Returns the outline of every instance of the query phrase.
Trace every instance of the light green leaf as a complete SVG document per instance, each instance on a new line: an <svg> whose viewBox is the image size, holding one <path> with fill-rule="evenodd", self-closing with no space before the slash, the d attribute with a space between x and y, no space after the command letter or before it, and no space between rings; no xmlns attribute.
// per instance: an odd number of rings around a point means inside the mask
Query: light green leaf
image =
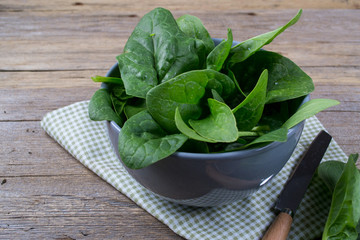
<svg viewBox="0 0 360 240"><path fill-rule="evenodd" d="M231 142L235 141L238 137L238 130L237 130L235 118L230 108L226 104L222 103L210 98L208 102L210 110L210 115L205 118L200 120L196 120L190 119L189 122L190 125L198 134L207 139L210 139L217 142Z"/></svg>
<svg viewBox="0 0 360 240"><path fill-rule="evenodd" d="M216 141L203 137L200 135L186 124L183 120L180 113L178 108L176 108L175 118L175 122L177 127L181 133L185 135L191 139L193 139L198 141L215 143Z"/></svg>
<svg viewBox="0 0 360 240"><path fill-rule="evenodd" d="M91 77L93 78L91 79L95 82L99 82L110 83L119 84L123 86L123 82L121 78L113 77L106 77L100 76Z"/></svg>
<svg viewBox="0 0 360 240"><path fill-rule="evenodd" d="M289 129L293 127L304 120L314 115L319 112L324 110L328 108L339 104L339 102L335 100L329 99L312 99L301 106L296 113L291 116L282 126L288 129Z"/></svg>

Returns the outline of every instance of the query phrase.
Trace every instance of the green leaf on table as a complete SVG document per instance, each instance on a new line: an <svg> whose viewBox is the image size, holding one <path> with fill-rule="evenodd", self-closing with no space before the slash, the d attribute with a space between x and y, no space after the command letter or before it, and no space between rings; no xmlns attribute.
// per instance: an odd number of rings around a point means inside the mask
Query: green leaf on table
<svg viewBox="0 0 360 240"><path fill-rule="evenodd" d="M172 14L168 10L161 8L157 8L143 16L135 28L128 40L124 48L124 52L117 57L122 78L128 95L144 98L149 90L162 82L164 82L184 72L199 68L199 59L196 48L196 40L190 37L180 30Z"/></svg>
<svg viewBox="0 0 360 240"><path fill-rule="evenodd" d="M268 78L266 103L270 103L283 101L296 98L307 95L314 90L314 85L312 79L293 62L289 59L280 55L280 54L268 51L259 51L245 61L234 65L231 69L235 75L240 87L245 94L247 94L252 91L257 82L258 77L264 69L268 69Z"/></svg>
<svg viewBox="0 0 360 240"><path fill-rule="evenodd" d="M318 176L320 177L331 192L333 192L334 189L336 184L340 178L345 166L345 162L335 161L328 161L321 163L318 168L317 171Z"/></svg>
<svg viewBox="0 0 360 240"><path fill-rule="evenodd" d="M228 60L230 65L241 62L245 60L263 47L263 46L268 44L272 42L272 40L284 31L289 27L295 24L299 19L302 13L302 10L300 9L294 18L293 18L285 25L267 33L262 34L252 38L244 41L238 44L231 49L230 54L229 60Z"/></svg>
<svg viewBox="0 0 360 240"><path fill-rule="evenodd" d="M325 227L323 233L322 239L325 240L337 239L356 240L358 237L357 227L360 219L360 173L355 164L359 154L351 154L339 179L336 184L333 192L331 206Z"/></svg>
<svg viewBox="0 0 360 240"><path fill-rule="evenodd" d="M225 104L210 98L209 97L208 103L210 110L210 115L205 118L200 120L196 120L190 119L189 122L190 126L201 136L207 139L211 139L212 141L219 142L232 142L237 140L238 136L238 131L236 125L236 121L234 116L230 108Z"/></svg>
<svg viewBox="0 0 360 240"><path fill-rule="evenodd" d="M142 111L126 121L119 134L119 143L118 147L120 156L125 165L130 168L135 169L143 168L160 160L176 152L188 139L184 134L169 134L161 128L151 116L148 111Z"/></svg>
<svg viewBox="0 0 360 240"><path fill-rule="evenodd" d="M244 131L251 130L258 122L261 118L265 104L266 98L266 93L268 78L268 71L265 69L261 74L257 83L253 90L249 93L247 97L236 107L232 111L236 119L237 127L239 130Z"/></svg>
<svg viewBox="0 0 360 240"><path fill-rule="evenodd" d="M229 54L233 41L233 37L231 29L228 29L227 40L224 40L217 45L209 54L206 61L207 69L211 69L216 71L220 71L221 70L223 65Z"/></svg>
<svg viewBox="0 0 360 240"><path fill-rule="evenodd" d="M113 109L112 102L109 91L106 89L100 89L95 92L90 101L89 104L88 108L89 118L94 121L101 121L105 120L112 121L116 122L121 127L123 123L123 119L120 118Z"/></svg>
<svg viewBox="0 0 360 240"><path fill-rule="evenodd" d="M282 126L288 129L289 129L293 127L304 120L318 113L319 112L324 110L328 108L339 104L339 102L335 100L331 99L313 99L309 101L300 106L300 107L297 112L290 117Z"/></svg>
<svg viewBox="0 0 360 240"><path fill-rule="evenodd" d="M213 41L207 30L204 26L200 19L194 16L186 14L177 19L176 21L181 31L182 31L187 35L190 37L194 38L196 41L196 45L197 53L199 57L200 64L199 64L201 68L205 67L206 56L210 53L215 46Z"/></svg>

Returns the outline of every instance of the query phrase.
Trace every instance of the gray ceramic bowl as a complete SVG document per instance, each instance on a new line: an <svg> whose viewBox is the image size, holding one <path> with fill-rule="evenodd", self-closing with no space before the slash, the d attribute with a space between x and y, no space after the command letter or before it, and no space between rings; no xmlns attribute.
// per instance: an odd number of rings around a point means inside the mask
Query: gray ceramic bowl
<svg viewBox="0 0 360 240"><path fill-rule="evenodd" d="M144 168L135 170L128 168L124 165L129 174L139 183L153 193L172 202L193 206L205 207L212 206L216 206L241 200L255 192L262 186L267 183L281 170L292 154L299 140L304 126L304 122L302 122L289 130L287 143L274 142L265 146L260 148L222 153L213 153L205 154L197 153L177 152L166 158L154 164ZM118 136L121 129L115 122L108 122L107 124L110 140L119 159L118 147ZM120 76L117 63L108 71L107 76ZM214 39L215 44L219 43L220 39ZM307 96L304 101L308 100Z"/></svg>

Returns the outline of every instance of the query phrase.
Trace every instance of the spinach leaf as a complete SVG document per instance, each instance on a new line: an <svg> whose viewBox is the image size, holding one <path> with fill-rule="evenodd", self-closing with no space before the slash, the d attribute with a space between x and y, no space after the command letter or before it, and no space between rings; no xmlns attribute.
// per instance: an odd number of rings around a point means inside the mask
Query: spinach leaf
<svg viewBox="0 0 360 240"><path fill-rule="evenodd" d="M148 111L143 111L128 119L125 123L119 134L119 145L118 147L120 156L125 165L130 168L135 169L143 168L160 160L176 152L188 139L184 134L176 134L168 135L155 121L151 116Z"/></svg>
<svg viewBox="0 0 360 240"><path fill-rule="evenodd" d="M339 102L335 100L327 99L314 99L305 103L299 108L297 112L290 117L280 128L273 130L257 138L253 141L248 144L240 148L242 149L247 148L253 145L261 143L267 143L275 141L281 142L285 142L287 140L287 136L288 130L296 125L302 121L314 115L319 112L328 108L335 105L339 104Z"/></svg>
<svg viewBox="0 0 360 240"><path fill-rule="evenodd" d="M233 37L231 29L228 29L227 40L224 40L213 49L209 54L206 61L207 69L211 69L216 71L220 71L221 70L223 65L229 54L233 41Z"/></svg>
<svg viewBox="0 0 360 240"><path fill-rule="evenodd" d="M180 30L170 11L162 8L156 8L145 15L138 23L127 42L124 48L124 53L117 57L123 82L124 82L127 94L142 98L145 98L147 92L159 83L164 82L184 72L199 68L199 59L196 49L196 43L194 38L188 36Z"/></svg>
<svg viewBox="0 0 360 240"><path fill-rule="evenodd" d="M281 127L281 128L271 131L263 135L262 135L251 142L241 147L240 149L244 149L257 144L275 142L273 141L282 142L286 142L287 139L288 129L284 127Z"/></svg>
<svg viewBox="0 0 360 240"><path fill-rule="evenodd" d="M94 121L101 121L105 120L112 121L116 122L119 126L123 126L123 119L122 119L117 115L113 109L111 98L109 93L107 89L100 89L95 92L90 101L89 104L88 108L89 118Z"/></svg>
<svg viewBox="0 0 360 240"><path fill-rule="evenodd" d="M215 89L211 89L211 91L213 99L214 99L220 102L225 103L224 99L220 96L220 95Z"/></svg>
<svg viewBox="0 0 360 240"><path fill-rule="evenodd" d="M253 89L256 84L258 77L263 70L267 68L269 77L267 87L266 103L270 103L283 101L296 98L307 95L314 90L313 80L293 62L289 59L280 55L280 54L268 51L259 51L243 62L234 65L231 69L234 73L241 89L247 94Z"/></svg>
<svg viewBox="0 0 360 240"><path fill-rule="evenodd" d="M190 119L189 122L190 125L198 134L207 139L210 139L216 142L232 142L237 140L238 136L235 118L230 108L225 104L210 98L209 97L208 102L210 110L210 115L205 118L200 120L196 120Z"/></svg>
<svg viewBox="0 0 360 240"><path fill-rule="evenodd" d="M197 53L199 57L200 64L200 68L206 67L204 66L207 55L211 52L214 47L214 43L208 32L204 26L200 19L194 16L186 14L177 19L176 21L181 31L182 31L187 35L190 37L194 38L196 41L196 45Z"/></svg>
<svg viewBox="0 0 360 240"><path fill-rule="evenodd" d="M320 177L332 193L334 189L336 184L340 178L345 166L345 163L338 161L328 161L321 163L318 168L317 171L318 176Z"/></svg>
<svg viewBox="0 0 360 240"><path fill-rule="evenodd" d="M175 117L175 122L177 127L181 133L185 135L191 139L199 141L206 142L214 143L217 141L210 139L209 139L200 135L194 130L187 125L183 120L181 116L180 112L178 108L176 108Z"/></svg>
<svg viewBox="0 0 360 240"><path fill-rule="evenodd" d="M360 219L360 173L355 164L359 154L351 154L339 179L337 182L333 193L331 205L328 217L324 230L322 238L323 240L340 239L356 240L358 237L358 233L356 229Z"/></svg>
<svg viewBox="0 0 360 240"><path fill-rule="evenodd" d="M251 130L257 124L260 119L262 115L265 104L266 97L266 93L268 78L268 71L265 69L261 74L258 81L256 85L249 95L236 107L232 111L236 119L237 127L239 130L244 131Z"/></svg>
<svg viewBox="0 0 360 240"><path fill-rule="evenodd" d="M295 24L299 19L302 13L302 10L299 10L295 17L290 20L287 24L277 29L264 34L262 34L242 42L235 46L231 49L231 53L228 61L230 65L231 66L236 63L237 63L241 62L245 60L264 46L272 42L272 40L284 31L289 27Z"/></svg>
<svg viewBox="0 0 360 240"><path fill-rule="evenodd" d="M147 109L145 99L131 99L131 101L127 101L127 103L124 108L124 112L127 118L128 119L134 115L142 111Z"/></svg>
<svg viewBox="0 0 360 240"><path fill-rule="evenodd" d="M126 100L124 101L119 99L112 93L111 92L110 97L111 101L113 106L113 108L117 115L120 116L120 118L124 119L126 117L122 118L121 116L123 115L124 108L126 104Z"/></svg>
<svg viewBox="0 0 360 240"><path fill-rule="evenodd" d="M335 100L329 99L312 99L301 106L296 113L291 116L282 126L288 129L289 129L293 127L302 121L314 115L319 112L324 110L328 108L339 104L339 102Z"/></svg>
<svg viewBox="0 0 360 240"><path fill-rule="evenodd" d="M221 73L211 70L194 70L181 74L174 78L155 87L148 92L146 99L146 104L149 111L155 120L165 129L170 133L174 133L178 132L175 122L175 111L178 107L184 121L187 123L189 119L197 119L202 115L204 108L204 97L207 90L215 89L223 98L229 97L233 92L235 87L231 79Z"/></svg>
<svg viewBox="0 0 360 240"><path fill-rule="evenodd" d="M207 90L214 90L225 100L229 99L229 98L234 96L235 90L235 85L233 80L226 75L222 73L213 70L207 69L209 70L204 70L206 73L208 79L208 83L206 87Z"/></svg>
<svg viewBox="0 0 360 240"><path fill-rule="evenodd" d="M202 107L200 101L205 94L205 88L208 82L207 72L203 70L195 70L180 75L151 89L146 96L146 103L148 110L153 117L163 128L169 132L174 133L178 132L174 119L176 107L178 108L185 122L187 122L191 117L195 119L200 117L202 112Z"/></svg>

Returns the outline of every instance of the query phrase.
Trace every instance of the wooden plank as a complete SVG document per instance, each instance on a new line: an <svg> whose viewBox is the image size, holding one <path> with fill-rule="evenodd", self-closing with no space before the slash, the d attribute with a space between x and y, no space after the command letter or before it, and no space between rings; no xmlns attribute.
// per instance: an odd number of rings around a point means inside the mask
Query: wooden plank
<svg viewBox="0 0 360 240"><path fill-rule="evenodd" d="M23 12L46 11L46 12L67 11L85 12L91 10L113 12L126 9L127 11L138 12L149 11L155 7L160 6L174 10L201 9L201 11L218 10L222 11L229 9L292 9L307 8L330 9L334 8L343 9L356 9L360 8L359 0L349 0L345 1L339 0L320 0L314 1L310 0L294 1L261 0L243 1L228 1L206 0L190 1L192 0L174 1L164 1L157 3L150 0L137 1L123 0L120 2L113 0L98 1L94 0L81 0L77 1L73 0L57 0L49 2L44 0L37 0L27 3L26 5L21 2L14 1L3 4L1 11Z"/></svg>
<svg viewBox="0 0 360 240"><path fill-rule="evenodd" d="M0 20L7 23L2 26L3 30L0 34L0 51L4 53L0 61L0 71L32 70L82 70L91 69L96 70L111 66L115 61L115 57L122 52L123 47L139 19L138 17L120 17L114 14L104 15L92 15L84 16L73 13L54 14L50 16L39 13L28 15L20 13L5 13L1 15ZM330 11L308 10L297 24L278 37L272 44L266 47L266 49L279 52L289 57L298 64L302 66L358 66L360 51L358 39L360 38L359 24L345 24L349 22L356 23L360 22L360 16L356 10L334 10ZM202 19L213 37L225 38L227 27L233 28L234 38L241 41L256 35L272 30L285 23L295 14L297 10L273 11L258 11L254 16L243 14L239 12L215 12L207 14L201 13L195 14ZM187 12L174 11L175 16L179 16Z"/></svg>

